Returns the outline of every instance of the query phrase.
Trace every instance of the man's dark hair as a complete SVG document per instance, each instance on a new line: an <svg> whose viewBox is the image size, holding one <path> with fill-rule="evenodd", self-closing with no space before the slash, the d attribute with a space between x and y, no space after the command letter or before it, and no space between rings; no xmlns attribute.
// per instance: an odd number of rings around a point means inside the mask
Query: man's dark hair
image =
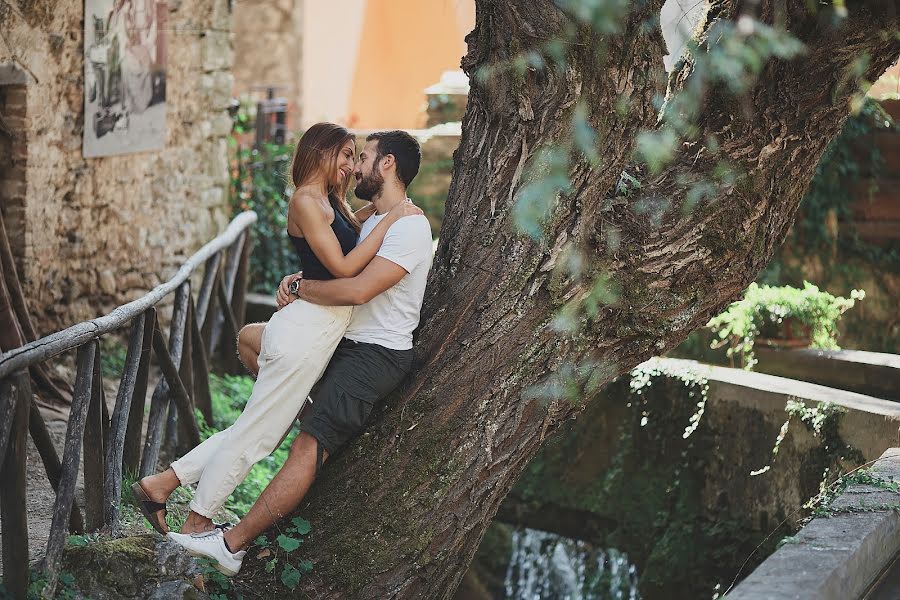
<svg viewBox="0 0 900 600"><path fill-rule="evenodd" d="M366 137L366 141L377 140L376 163L389 153L395 157L397 168L397 175L404 187L408 187L418 173L421 160L421 149L417 140L407 132L400 130L374 132Z"/></svg>

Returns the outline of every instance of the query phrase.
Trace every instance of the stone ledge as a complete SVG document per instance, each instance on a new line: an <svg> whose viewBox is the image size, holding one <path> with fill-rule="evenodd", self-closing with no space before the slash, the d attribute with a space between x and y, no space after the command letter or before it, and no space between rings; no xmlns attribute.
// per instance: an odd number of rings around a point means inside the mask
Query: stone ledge
<svg viewBox="0 0 900 600"><path fill-rule="evenodd" d="M900 445L900 403L861 394L797 380L738 369L708 365L685 359L651 359L671 366L690 370L708 379L710 386L710 396L734 405L786 416L784 410L787 399L801 400L808 406L826 402L848 409L840 421L840 435L846 442L860 451L869 461L879 456L888 448Z"/></svg>
<svg viewBox="0 0 900 600"><path fill-rule="evenodd" d="M879 506L900 504L900 493L872 486L856 485L849 488L831 504L837 514L814 519L786 544L765 561L726 597L730 600L762 600L795 599L847 600L861 597L900 549L900 514L892 509L874 510ZM884 453L871 470L881 478L900 481L900 448L891 448ZM840 512L851 510L864 512Z"/></svg>
<svg viewBox="0 0 900 600"><path fill-rule="evenodd" d="M801 380L893 400L900 401L900 356L891 354L850 350L836 350L800 349L782 350L758 347L755 351L759 362L756 369L764 373Z"/></svg>

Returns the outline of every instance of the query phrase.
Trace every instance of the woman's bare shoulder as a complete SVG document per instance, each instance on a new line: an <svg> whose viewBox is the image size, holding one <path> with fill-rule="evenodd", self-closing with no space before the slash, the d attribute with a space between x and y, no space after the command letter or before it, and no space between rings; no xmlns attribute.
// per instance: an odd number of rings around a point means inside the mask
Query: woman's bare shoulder
<svg viewBox="0 0 900 600"><path fill-rule="evenodd" d="M300 188L294 191L289 202L289 210L299 215L324 214L322 203L322 199L315 193L307 189Z"/></svg>

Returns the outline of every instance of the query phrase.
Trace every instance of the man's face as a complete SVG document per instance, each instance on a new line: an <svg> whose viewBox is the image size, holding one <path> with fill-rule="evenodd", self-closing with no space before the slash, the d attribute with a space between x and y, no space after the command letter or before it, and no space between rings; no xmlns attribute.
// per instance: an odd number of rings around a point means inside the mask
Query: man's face
<svg viewBox="0 0 900 600"><path fill-rule="evenodd" d="M366 142L365 146L360 154L355 166L354 173L357 183L354 192L357 197L363 200L371 201L373 198L381 193L384 183L384 179L381 173L380 166L375 164L377 153L378 140L371 140Z"/></svg>

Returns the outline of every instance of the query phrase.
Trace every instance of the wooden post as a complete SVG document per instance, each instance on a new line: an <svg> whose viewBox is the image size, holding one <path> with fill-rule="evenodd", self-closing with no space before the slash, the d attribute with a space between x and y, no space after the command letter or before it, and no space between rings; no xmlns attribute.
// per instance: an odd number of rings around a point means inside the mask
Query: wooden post
<svg viewBox="0 0 900 600"><path fill-rule="evenodd" d="M235 323L236 334L234 339L237 344L237 336L245 323L246 297L248 277L249 259L252 248L252 238L248 230L242 238L241 251L234 282L230 293L230 304ZM221 366L224 372L231 374L242 374L246 371L239 359L236 349L226 347L220 356L222 357Z"/></svg>
<svg viewBox="0 0 900 600"><path fill-rule="evenodd" d="M184 414L191 414L193 407L190 397L179 375L178 370L169 354L161 334L157 329L153 340L154 348L160 368L167 381L169 389L179 410ZM188 429L187 442L193 447L200 443L200 433L195 419L190 419L188 423Z"/></svg>
<svg viewBox="0 0 900 600"><path fill-rule="evenodd" d="M106 445L109 418L105 409L105 396L102 389L102 374L100 370L100 357L99 344L93 341L78 349L80 354L87 345L94 345L93 373L91 379L93 383L89 389L90 395L86 421L83 432L84 446L84 480L86 529L92 532L101 529L104 525L103 484L104 486Z"/></svg>
<svg viewBox="0 0 900 600"><path fill-rule="evenodd" d="M228 254L222 278L228 300L227 305L230 305L230 301L233 296L233 292L237 274L240 266L242 251L242 241L248 237L248 231L244 231L241 235L228 249ZM215 351L218 347L222 333L223 315L216 311L213 319L209 337L204 339L208 340L207 348L210 360L216 355ZM220 299L219 303L224 310L225 306Z"/></svg>
<svg viewBox="0 0 900 600"><path fill-rule="evenodd" d="M3 580L4 587L16 599L24 599L29 582L27 513L26 508L26 437L28 429L29 405L31 398L30 377L24 370L5 380L0 392L0 409L9 408L12 399L12 410L6 412L0 436L0 450L3 461L0 470L0 526L2 526ZM4 430L8 435L1 435Z"/></svg>
<svg viewBox="0 0 900 600"><path fill-rule="evenodd" d="M202 321L198 320L199 329L201 334L198 339L201 340L208 356L213 356L214 350L212 343L213 330L216 320L217 312L218 296L216 290L222 278L221 270L216 272L216 275L212 281L211 294L206 312Z"/></svg>
<svg viewBox="0 0 900 600"><path fill-rule="evenodd" d="M129 474L137 474L140 464L141 437L150 365L154 334L157 320L155 308L151 307L144 314L144 336L142 346L141 359L136 378L124 446L123 459L123 469Z"/></svg>
<svg viewBox="0 0 900 600"><path fill-rule="evenodd" d="M58 492L62 469L59 457L45 422L36 401L32 398L30 402L29 432L42 460L48 479L54 491ZM77 534L84 534L84 522L76 500L73 504L69 527L70 533Z"/></svg>
<svg viewBox="0 0 900 600"><path fill-rule="evenodd" d="M133 401L138 374L141 367L145 334L148 318L148 311L133 320L125 363L120 382L106 442L104 492L104 520L114 535L119 531L119 510L122 481L122 468L125 440L131 414L131 406Z"/></svg>
<svg viewBox="0 0 900 600"><path fill-rule="evenodd" d="M93 388L101 383L96 377L99 373L99 342L95 340L78 348L75 388L63 453L62 472L53 513L46 554L43 565L46 582L43 592L44 597L53 598L59 572L59 566L67 536L69 516L71 512L81 459L81 452L88 412L94 395Z"/></svg>
<svg viewBox="0 0 900 600"><path fill-rule="evenodd" d="M144 477L155 473L170 404L169 387L166 379L162 378L158 383L151 400L151 408L141 467L140 477ZM190 280L185 280L177 289L174 301L172 320L170 325L169 348L170 354L177 365L180 361L183 344L183 339L188 313L188 304L190 300Z"/></svg>
<svg viewBox="0 0 900 600"><path fill-rule="evenodd" d="M210 303L214 290L213 286L218 274L221 261L222 251L218 251L206 261L203 280L198 295L196 305L198 321L202 326L209 312Z"/></svg>
<svg viewBox="0 0 900 600"><path fill-rule="evenodd" d="M164 427L166 421L169 404L168 395L168 385L161 380L155 389L151 398L147 432L144 443L144 448L142 456L139 479L155 473L158 460Z"/></svg>
<svg viewBox="0 0 900 600"><path fill-rule="evenodd" d="M186 321L179 367L179 376L190 397L189 411L173 411L179 417L175 420L176 428L170 433L177 433L174 442L179 454L185 453L192 448L187 439L191 423L195 422L194 409L194 380L193 361L192 357L194 352L193 346L195 342L193 334L193 324L196 320L193 301L189 296L188 301L188 312ZM201 340L196 340L196 344L202 344Z"/></svg>
<svg viewBox="0 0 900 600"><path fill-rule="evenodd" d="M14 377L10 377L0 380L0 466L5 459L5 454L8 447L16 413L17 397L17 389Z"/></svg>
<svg viewBox="0 0 900 600"><path fill-rule="evenodd" d="M211 424L213 418L211 396L209 385L209 381L210 365L207 351L203 343L199 343L193 349L191 360L193 361L194 384L194 406L199 409L207 424ZM192 323L193 333L193 339L202 339L196 318Z"/></svg>
<svg viewBox="0 0 900 600"><path fill-rule="evenodd" d="M231 292L231 300L232 312L236 320L238 327L238 331L246 322L245 316L246 302L246 297L249 273L249 261L252 250L253 243L253 239L248 230L244 235L241 256L233 288Z"/></svg>

